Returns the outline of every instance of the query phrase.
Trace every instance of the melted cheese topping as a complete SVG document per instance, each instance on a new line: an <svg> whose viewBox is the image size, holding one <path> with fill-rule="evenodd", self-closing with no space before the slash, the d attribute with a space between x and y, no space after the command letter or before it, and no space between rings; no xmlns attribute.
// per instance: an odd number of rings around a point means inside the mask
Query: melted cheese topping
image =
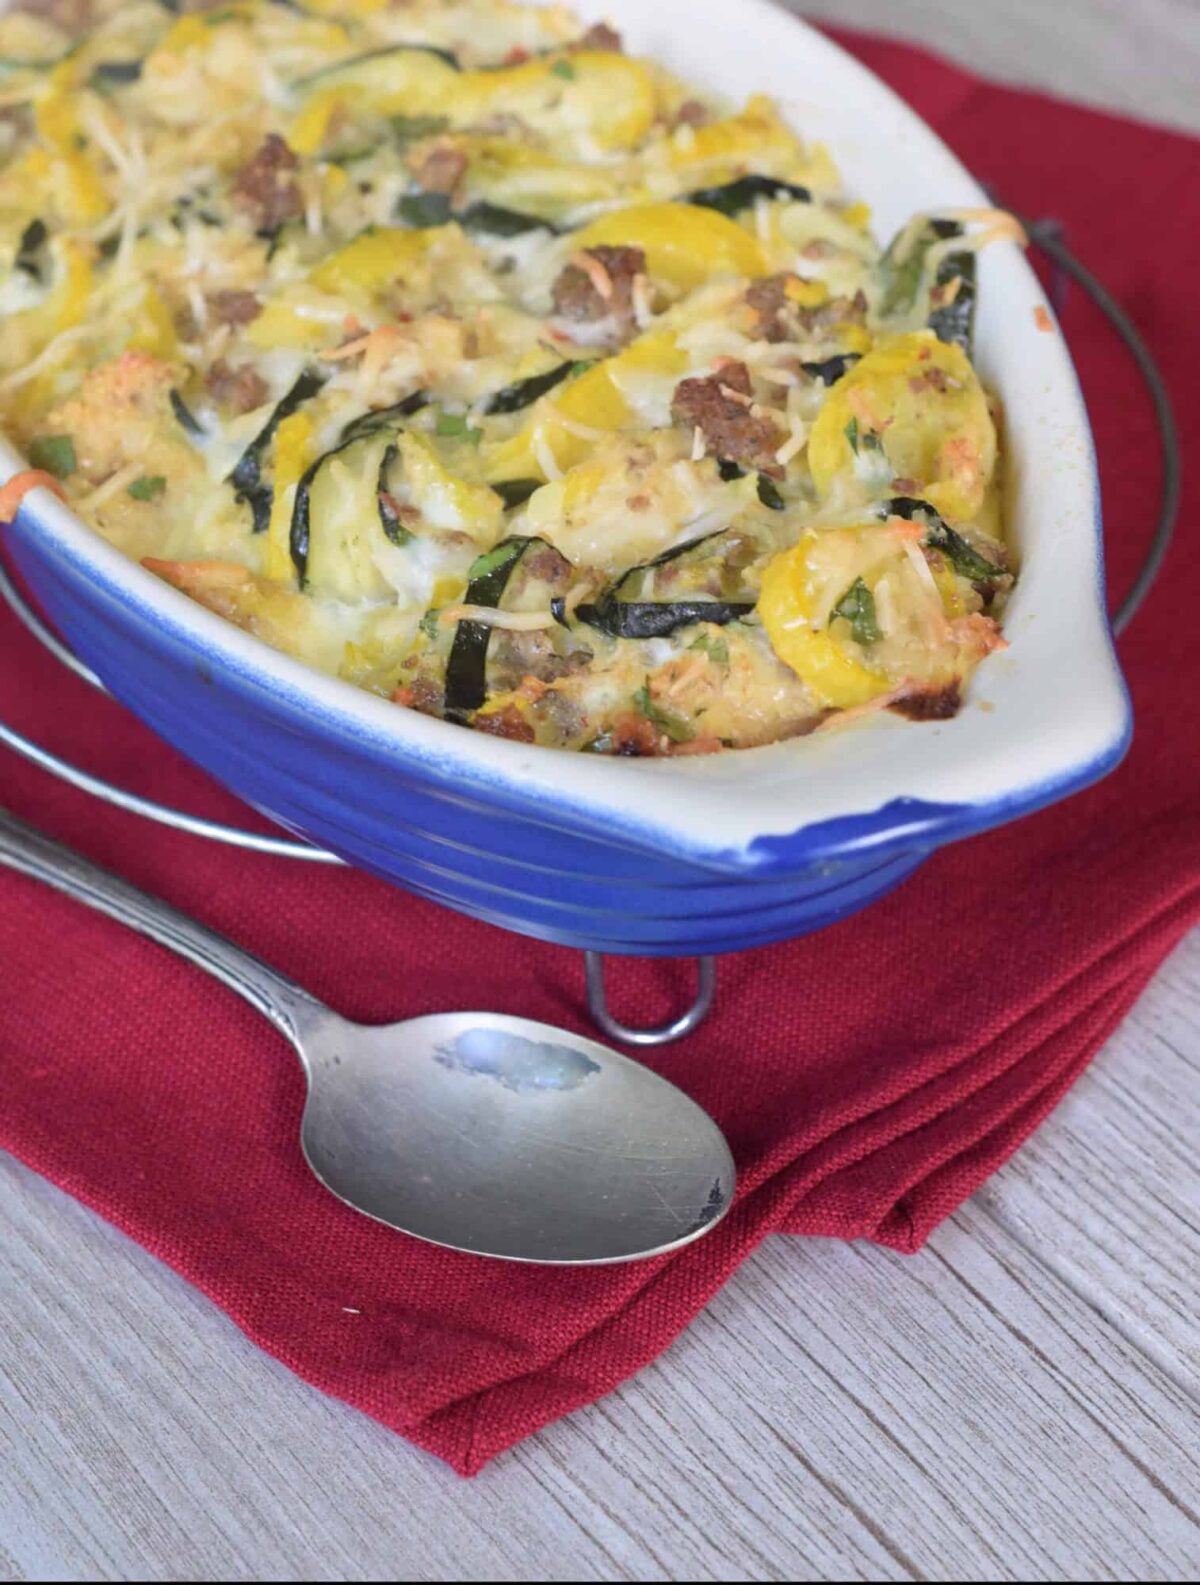
<svg viewBox="0 0 1200 1585"><path fill-rule="evenodd" d="M407 706L525 741L610 753L702 753L796 736L844 713L893 704L919 716L952 714L973 667L1002 641L998 623L1014 572L1000 533L996 412L969 360L977 247L1020 234L1009 217L982 210L919 216L884 250L871 235L865 206L845 200L829 153L799 137L767 98L721 105L624 50L613 29L583 26L568 10L488 0L227 1L180 10L151 0L79 0L80 34L68 36L33 3L0 16L0 422L99 533L187 594L276 647Z"/></svg>

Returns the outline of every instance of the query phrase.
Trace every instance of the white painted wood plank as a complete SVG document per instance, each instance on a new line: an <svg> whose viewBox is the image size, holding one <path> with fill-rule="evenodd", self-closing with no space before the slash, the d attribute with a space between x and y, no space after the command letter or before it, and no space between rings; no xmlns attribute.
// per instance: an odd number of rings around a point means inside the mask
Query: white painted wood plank
<svg viewBox="0 0 1200 1585"><path fill-rule="evenodd" d="M977 1201L1016 1238L1188 1391L1200 1394L1200 1148L1200 935L1197 931L1175 953L1121 1031L1120 1059L1099 1062L1068 1097L1053 1120L979 1196Z"/></svg>
<svg viewBox="0 0 1200 1585"><path fill-rule="evenodd" d="M963 0L779 0L787 8L813 18L896 37L931 48L975 72L1091 103L1103 109L1200 131L1200 96L1197 91L1200 50L1200 0L989 0L963 4Z"/></svg>

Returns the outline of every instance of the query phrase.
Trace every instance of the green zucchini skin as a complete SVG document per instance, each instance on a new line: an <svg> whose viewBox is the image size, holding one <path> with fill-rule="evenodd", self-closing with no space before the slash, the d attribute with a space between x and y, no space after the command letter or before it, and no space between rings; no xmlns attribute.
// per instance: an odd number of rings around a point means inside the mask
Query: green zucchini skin
<svg viewBox="0 0 1200 1585"><path fill-rule="evenodd" d="M951 254L939 267L934 284L941 289L950 286L957 280L959 284L952 301L934 309L929 318L929 326L943 342L956 345L969 357L973 354L975 320L978 292L977 256L973 251ZM941 239L962 235L962 227L954 221L934 221L933 228Z"/></svg>
<svg viewBox="0 0 1200 1585"><path fill-rule="evenodd" d="M771 510L781 511L786 509L786 504L775 483L768 475L761 472L758 476L758 496L761 504ZM718 462L719 475L724 482L732 482L744 478L747 471L738 464L728 459L723 459Z"/></svg>
<svg viewBox="0 0 1200 1585"><path fill-rule="evenodd" d="M629 639L649 639L669 636L681 628L704 622L725 626L750 614L755 608L755 602L730 602L698 599L672 602L628 602L620 600L611 592L594 605L580 605L574 614L580 621L614 638Z"/></svg>
<svg viewBox="0 0 1200 1585"><path fill-rule="evenodd" d="M975 312L978 292L976 256L968 250L949 255L938 267L932 286L945 288L958 281L958 290L952 301L932 310L926 323L942 341L956 345L970 358L973 354ZM962 226L957 221L934 219L926 226L902 264L896 264L894 255L899 238L893 239L880 262L885 286L880 308L881 315L886 317L912 308L924 282L929 251L935 244L964 234Z"/></svg>
<svg viewBox="0 0 1200 1585"><path fill-rule="evenodd" d="M773 201L788 199L798 202L812 203L812 193L809 188L782 180L761 175L750 174L718 186L700 189L685 195L681 201L692 205L711 209L732 218L755 204L760 197Z"/></svg>
<svg viewBox="0 0 1200 1585"><path fill-rule="evenodd" d="M176 420L192 440L206 439L206 432L187 406L177 389L172 388L169 393L169 401Z"/></svg>
<svg viewBox="0 0 1200 1585"><path fill-rule="evenodd" d="M581 621L614 638L641 639L664 637L683 627L705 621L725 626L747 615L755 608L756 601L728 601L696 598L671 601L625 600L621 591L632 578L680 558L702 545L720 537L726 531L718 530L672 548L644 563L628 569L595 603L583 604L576 608L575 616Z"/></svg>
<svg viewBox="0 0 1200 1585"><path fill-rule="evenodd" d="M398 444L392 443L387 448L380 462L376 490L377 507L381 525L387 538L395 545L402 547L411 542L414 536L403 525L387 497L387 487L390 470L400 454Z"/></svg>
<svg viewBox="0 0 1200 1585"><path fill-rule="evenodd" d="M44 250L49 234L46 223L39 218L30 222L21 235L13 267L39 283L43 282L45 259Z"/></svg>
<svg viewBox="0 0 1200 1585"><path fill-rule="evenodd" d="M464 620L458 623L446 668L444 706L445 719L466 725L467 718L485 704L487 695L486 664L492 629L488 624ZM514 572L529 547L548 543L537 537L513 536L502 541L477 561L472 570L481 569L469 581L464 603L497 608Z"/></svg>
<svg viewBox="0 0 1200 1585"><path fill-rule="evenodd" d="M361 438L397 424L403 419L413 416L429 405L430 397L423 391L418 391L402 401L385 408L371 410L346 424L340 432L339 443L345 443Z"/></svg>
<svg viewBox="0 0 1200 1585"><path fill-rule="evenodd" d="M488 399L483 411L486 417L515 413L528 407L586 366L574 361L567 361L542 374L533 376L503 388Z"/></svg>
<svg viewBox="0 0 1200 1585"><path fill-rule="evenodd" d="M130 84L139 80L142 74L143 62L134 58L133 60L114 60L99 63L93 70L92 77L104 84L117 86Z"/></svg>
<svg viewBox="0 0 1200 1585"><path fill-rule="evenodd" d="M763 506L773 511L786 511L786 504L774 481L766 473L759 473L757 489L760 502Z"/></svg>
<svg viewBox="0 0 1200 1585"><path fill-rule="evenodd" d="M312 532L312 491L319 475L328 462L365 440L372 440L381 425L373 429L343 437L338 444L313 461L297 484L289 530L289 550L301 590L307 586ZM414 536L404 526L386 496L390 469L399 457L399 446L391 442L382 455L377 472L374 492L379 523L386 537L395 545L402 547L410 543Z"/></svg>
<svg viewBox="0 0 1200 1585"><path fill-rule="evenodd" d="M413 229L434 229L455 221L468 232L510 238L540 230L556 235L562 234L561 229L549 221L482 201L474 202L459 212L453 209L450 194L414 190L401 198L396 207L397 218Z"/></svg>
<svg viewBox="0 0 1200 1585"><path fill-rule="evenodd" d="M978 552L940 516L929 503L918 498L896 497L886 502L882 508L884 515L900 517L908 521L925 521L928 525L924 544L944 555L958 574L975 582L988 580L1005 574L1005 568L989 560Z"/></svg>
<svg viewBox="0 0 1200 1585"><path fill-rule="evenodd" d="M358 442L362 437L356 436L349 440L345 440L316 459L302 475L297 485L289 531L289 548L301 590L306 586L309 553L311 542L311 491L317 475L328 461Z"/></svg>
<svg viewBox="0 0 1200 1585"><path fill-rule="evenodd" d="M397 43L365 51L322 67L295 80L292 87L307 88L327 77L370 61L404 53L416 52L436 57L459 73L462 69L459 58L451 51L436 46L416 43Z"/></svg>
<svg viewBox="0 0 1200 1585"><path fill-rule="evenodd" d="M542 229L553 235L563 234L563 228L545 219L484 201L476 201L454 216L466 231L504 238L510 238Z"/></svg>
<svg viewBox="0 0 1200 1585"><path fill-rule="evenodd" d="M262 482L263 461L280 423L295 412L322 389L329 376L312 368L303 371L276 407L267 423L242 455L228 479L234 487L236 500L241 504L249 504L252 513L254 534L265 532L269 525L274 492L271 486Z"/></svg>
<svg viewBox="0 0 1200 1585"><path fill-rule="evenodd" d="M532 479L518 479L494 483L489 487L502 498L506 511L512 511L525 504L537 490L543 488L543 480Z"/></svg>
<svg viewBox="0 0 1200 1585"><path fill-rule="evenodd" d="M821 362L805 362L801 366L805 372L815 379L821 380L826 386L831 386L843 377L854 364L861 360L861 354L847 353L833 356Z"/></svg>
<svg viewBox="0 0 1200 1585"><path fill-rule="evenodd" d="M415 191L402 197L396 207L397 218L412 229L435 229L448 224L453 217L450 195L446 193Z"/></svg>

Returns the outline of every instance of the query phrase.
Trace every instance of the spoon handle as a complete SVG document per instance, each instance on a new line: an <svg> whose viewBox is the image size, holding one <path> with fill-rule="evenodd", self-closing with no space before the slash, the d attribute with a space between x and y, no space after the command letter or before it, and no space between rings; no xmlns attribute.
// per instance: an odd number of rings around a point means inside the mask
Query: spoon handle
<svg viewBox="0 0 1200 1585"><path fill-rule="evenodd" d="M299 1048L301 1025L312 1015L326 1012L307 992L228 939L44 835L0 807L0 864L39 881L118 921L193 962L242 995Z"/></svg>

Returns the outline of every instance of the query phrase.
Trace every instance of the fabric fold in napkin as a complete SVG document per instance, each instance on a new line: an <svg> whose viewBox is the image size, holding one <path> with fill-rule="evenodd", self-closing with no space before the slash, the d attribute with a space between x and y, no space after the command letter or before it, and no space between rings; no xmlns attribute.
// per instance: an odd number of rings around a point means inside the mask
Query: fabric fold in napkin
<svg viewBox="0 0 1200 1585"><path fill-rule="evenodd" d="M553 1419L605 1393L662 1351L763 1237L773 1232L869 1239L909 1251L1002 1164L1062 1097L1200 910L1200 745L1195 698L1200 675L1200 563L1185 538L1121 649L1138 716L1134 749L1118 774L1067 804L937 854L908 884L864 914L809 938L724 960L716 1014L698 1035L650 1059L719 1118L740 1163L741 1195L728 1220L700 1245L645 1265L579 1272L504 1266L434 1250L355 1216L310 1178L297 1150L302 1076L283 1042L239 1000L154 946L37 885L0 871L0 1145L95 1209L210 1295L252 1339L314 1385L351 1403L467 1473ZM1 801L22 816L241 941L351 1017L378 1022L471 1004L587 1029L580 956L503 934L358 875L216 848L99 805L0 750ZM1004 204L1064 222L1070 243L1129 310L1162 362L1198 465L1193 289L1200 272L1200 200L1193 140L981 82L915 51L861 37L844 40L918 107ZM127 716L63 671L6 612L0 613L0 716L91 769L151 796L236 823L253 818ZM1063 317L1091 409L1102 464L1112 588L1126 589L1145 548L1158 497L1158 439L1130 360L1084 297L1073 291ZM609 971L615 1009L640 1021L667 1014L691 993L688 966L626 960Z"/></svg>

